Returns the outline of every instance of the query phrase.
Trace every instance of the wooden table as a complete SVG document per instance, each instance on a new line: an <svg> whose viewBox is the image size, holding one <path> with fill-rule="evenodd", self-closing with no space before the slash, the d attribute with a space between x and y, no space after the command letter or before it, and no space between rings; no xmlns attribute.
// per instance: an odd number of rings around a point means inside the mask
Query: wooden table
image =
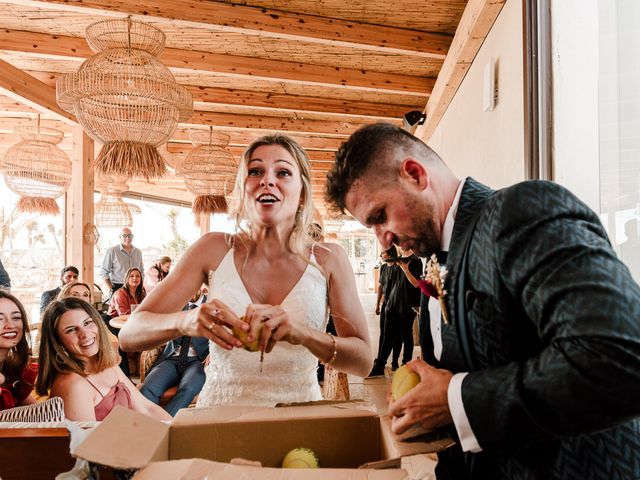
<svg viewBox="0 0 640 480"><path fill-rule="evenodd" d="M115 317L110 320L109 323L113 328L120 329L125 325L129 317L129 315L120 315L122 316Z"/></svg>

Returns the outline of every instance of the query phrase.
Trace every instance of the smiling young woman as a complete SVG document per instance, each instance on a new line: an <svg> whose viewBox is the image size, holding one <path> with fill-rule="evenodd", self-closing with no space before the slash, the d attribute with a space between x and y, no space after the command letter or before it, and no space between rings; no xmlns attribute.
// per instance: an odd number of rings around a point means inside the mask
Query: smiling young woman
<svg viewBox="0 0 640 480"><path fill-rule="evenodd" d="M23 306L17 298L5 292L0 289L0 411L17 406L31 404L35 402L31 394L36 378L38 367L36 363L30 362L31 351L27 341L29 333L27 316Z"/></svg>
<svg viewBox="0 0 640 480"><path fill-rule="evenodd" d="M118 366L118 355L109 340L108 332L98 312L88 303L76 297L70 297L52 302L45 312L42 322L42 338L39 355L41 367L37 382L36 389L39 394L61 397L64 401L65 414L68 419L78 421L102 420L115 406L120 405L163 420L171 418L163 409L145 399Z"/></svg>

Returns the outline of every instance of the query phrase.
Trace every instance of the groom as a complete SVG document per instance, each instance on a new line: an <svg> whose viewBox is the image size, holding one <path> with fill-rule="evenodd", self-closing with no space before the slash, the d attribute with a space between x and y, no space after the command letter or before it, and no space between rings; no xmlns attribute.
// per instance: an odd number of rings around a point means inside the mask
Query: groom
<svg viewBox="0 0 640 480"><path fill-rule="evenodd" d="M399 434L417 422L429 429L448 427L459 443L440 454L437 473L439 479L495 479L638 478L640 472L640 290L625 266L616 257L597 215L564 188L546 181L524 182L496 192L472 179L459 180L428 145L399 128L384 123L362 127L342 145L327 182L327 200L340 210L347 210L363 224L372 228L384 249L395 243L424 257L441 250L448 251L444 301L449 322L441 321L439 302L433 299L421 309L422 348L428 364L420 360L408 364L420 375L421 383L398 401L390 403L393 430Z"/></svg>

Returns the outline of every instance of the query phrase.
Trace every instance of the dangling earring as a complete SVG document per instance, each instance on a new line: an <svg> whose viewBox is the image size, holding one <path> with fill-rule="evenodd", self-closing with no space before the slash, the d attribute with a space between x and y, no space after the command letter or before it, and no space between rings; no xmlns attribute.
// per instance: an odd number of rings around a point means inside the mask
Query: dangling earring
<svg viewBox="0 0 640 480"><path fill-rule="evenodd" d="M66 361L65 357L61 355L60 356L60 352L56 352L56 359L61 363L65 363ZM69 356L68 352L63 348L61 346L61 350L66 357L68 358Z"/></svg>

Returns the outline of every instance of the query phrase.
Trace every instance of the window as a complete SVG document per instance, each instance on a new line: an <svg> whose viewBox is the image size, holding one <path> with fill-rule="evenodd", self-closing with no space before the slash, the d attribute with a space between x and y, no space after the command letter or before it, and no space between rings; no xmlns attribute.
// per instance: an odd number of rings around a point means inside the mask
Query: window
<svg viewBox="0 0 640 480"><path fill-rule="evenodd" d="M20 213L14 209L20 197L8 189L3 178L0 184L0 258L11 279L11 292L22 302L29 317L29 323L36 323L39 319L39 303L43 291L55 288L59 283L60 272L64 264L65 247L63 226L64 222L64 197L60 197L57 201L61 214L56 216Z"/></svg>
<svg viewBox="0 0 640 480"><path fill-rule="evenodd" d="M636 280L640 280L640 239L639 235L640 199L640 3L635 0L551 0L553 67L553 138L555 180L569 188L599 214L617 254L630 268Z"/></svg>

